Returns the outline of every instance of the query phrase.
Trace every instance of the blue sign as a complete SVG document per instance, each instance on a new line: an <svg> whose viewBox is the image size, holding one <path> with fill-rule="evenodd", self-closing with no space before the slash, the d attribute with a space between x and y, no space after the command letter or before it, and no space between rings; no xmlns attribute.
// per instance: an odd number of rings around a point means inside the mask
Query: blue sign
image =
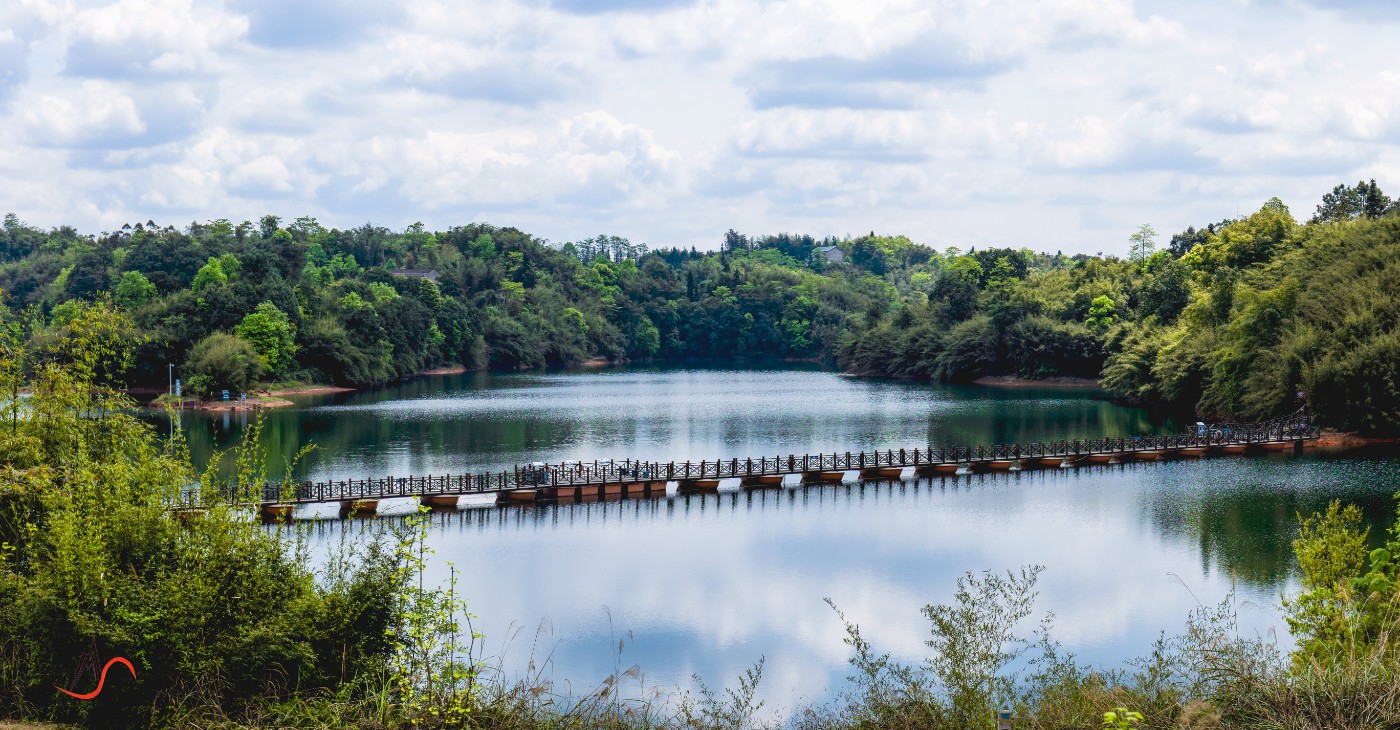
<svg viewBox="0 0 1400 730"><path fill-rule="evenodd" d="M180 379L175 379L175 397L181 397L181 383Z"/></svg>
<svg viewBox="0 0 1400 730"><path fill-rule="evenodd" d="M222 391L222 400L227 401L230 399L230 392L226 389Z"/></svg>

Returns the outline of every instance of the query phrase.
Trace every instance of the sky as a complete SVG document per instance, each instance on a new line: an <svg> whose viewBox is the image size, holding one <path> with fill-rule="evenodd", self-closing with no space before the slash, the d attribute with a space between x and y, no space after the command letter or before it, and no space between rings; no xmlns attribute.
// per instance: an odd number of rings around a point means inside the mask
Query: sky
<svg viewBox="0 0 1400 730"><path fill-rule="evenodd" d="M0 13L0 209L42 229L69 224L91 234L147 219L182 226L198 220L313 216L329 227L423 223L436 231L473 222L513 226L558 243L604 233L651 245L717 248L725 232L904 235L933 247L1012 246L1047 251L1123 254L1138 225L1150 223L1163 235L1252 212L1277 195L1303 220L1332 186L1372 178L1394 195L1400 188L1400 3L1326 0L1132 2L1127 0L754 2L749 0L298 0L3 0Z"/></svg>

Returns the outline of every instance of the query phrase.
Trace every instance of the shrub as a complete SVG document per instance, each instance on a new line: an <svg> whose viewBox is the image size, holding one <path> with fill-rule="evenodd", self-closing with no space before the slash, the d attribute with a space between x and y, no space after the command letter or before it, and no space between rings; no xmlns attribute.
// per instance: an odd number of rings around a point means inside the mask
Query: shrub
<svg viewBox="0 0 1400 730"><path fill-rule="evenodd" d="M225 333L214 333L195 344L184 369L196 376L201 376L207 380L191 380L191 389L207 386L208 390L200 395L209 395L221 389L228 389L235 392L243 392L263 374L263 366L258 354L251 344L239 337Z"/></svg>
<svg viewBox="0 0 1400 730"><path fill-rule="evenodd" d="M293 696L335 695L383 682L398 634L399 613L418 606L401 604L405 559L389 533L372 538L329 566L320 578L309 570L299 530L269 530L248 519L241 506L266 484L256 424L233 456L238 471L231 486L215 480L216 464L203 474L196 473L178 436L168 443L133 414L133 403L98 377L126 359L131 343L123 315L101 304L79 307L59 335L34 354L30 404L9 427L35 445L22 462L6 452L0 479L0 696L0 714L111 727L212 724ZM75 665L92 648L103 657L124 656L135 666L135 679L116 672L107 677L108 688L89 702L74 702L52 689L68 685ZM207 510L198 518L178 519L170 509L197 492ZM97 677L82 677L85 690Z"/></svg>

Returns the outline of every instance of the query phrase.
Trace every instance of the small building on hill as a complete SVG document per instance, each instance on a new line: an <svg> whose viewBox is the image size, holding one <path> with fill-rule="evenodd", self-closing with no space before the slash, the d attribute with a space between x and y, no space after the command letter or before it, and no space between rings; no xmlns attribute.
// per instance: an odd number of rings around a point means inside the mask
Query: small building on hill
<svg viewBox="0 0 1400 730"><path fill-rule="evenodd" d="M407 278L422 279L426 279L435 283L440 277L440 273L435 269L416 269L395 269L390 272L392 275Z"/></svg>
<svg viewBox="0 0 1400 730"><path fill-rule="evenodd" d="M836 246L821 246L813 249L812 256L814 259L820 257L826 261L832 263L839 263L844 261L846 256L843 250Z"/></svg>

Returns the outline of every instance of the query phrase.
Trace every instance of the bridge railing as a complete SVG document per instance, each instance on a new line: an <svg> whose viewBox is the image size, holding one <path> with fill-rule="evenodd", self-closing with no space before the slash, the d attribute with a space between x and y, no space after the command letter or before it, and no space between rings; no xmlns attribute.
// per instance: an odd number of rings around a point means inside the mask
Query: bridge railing
<svg viewBox="0 0 1400 730"><path fill-rule="evenodd" d="M399 477L389 476L287 484L267 483L251 497L267 502L325 502L396 497L424 494L466 494L495 492L526 488L553 488L660 480L671 481L732 478L825 471L848 471L887 467L915 467L937 464L1157 450L1317 438L1320 429L1312 423L1310 411L1306 407L1283 417L1257 423L1218 423L1184 433L969 446L933 446L923 449L793 455L661 463L635 460L568 462L540 467L515 467L507 471ZM247 498L228 486L223 498L236 501ZM199 500L198 492L193 490L183 498L193 505Z"/></svg>

